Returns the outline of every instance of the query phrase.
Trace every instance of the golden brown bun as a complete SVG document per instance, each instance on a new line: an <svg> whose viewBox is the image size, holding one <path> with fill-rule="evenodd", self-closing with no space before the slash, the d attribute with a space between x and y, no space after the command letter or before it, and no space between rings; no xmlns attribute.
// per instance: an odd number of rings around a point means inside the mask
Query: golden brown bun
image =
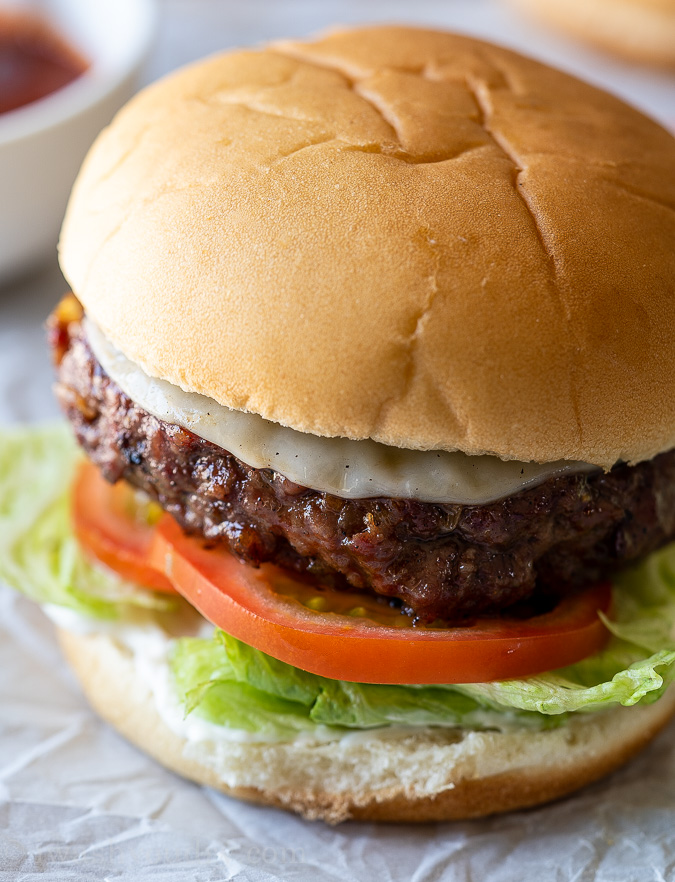
<svg viewBox="0 0 675 882"><path fill-rule="evenodd" d="M675 445L675 139L657 124L603 91L517 54L463 36L406 28L382 27L332 33L318 40L219 56L178 72L138 95L97 140L75 186L61 237L63 271L88 312L117 347L152 374L232 406L319 436L366 437L399 447L456 449L524 460L582 460L608 467L618 459L637 462Z"/></svg>
<svg viewBox="0 0 675 882"><path fill-rule="evenodd" d="M619 709L596 715L578 715L561 728L543 732L469 733L427 729L416 735L355 738L348 742L273 744L203 742L189 745L167 727L156 710L151 693L135 669L132 655L108 635L81 636L60 630L59 637L67 657L94 708L122 734L167 767L188 778L248 801L290 809L308 818L336 823L350 818L409 822L471 818L536 805L565 795L611 772L647 744L675 713L675 688L653 705Z"/></svg>
<svg viewBox="0 0 675 882"><path fill-rule="evenodd" d="M633 60L661 66L675 67L675 0L510 0L514 5L550 24L567 31L576 37L598 45L602 49L619 54Z"/></svg>

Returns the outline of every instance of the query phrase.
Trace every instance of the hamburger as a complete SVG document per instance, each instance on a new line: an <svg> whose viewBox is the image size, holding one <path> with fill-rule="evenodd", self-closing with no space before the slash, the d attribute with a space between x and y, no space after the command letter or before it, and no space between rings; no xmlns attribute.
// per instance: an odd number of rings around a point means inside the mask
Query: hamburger
<svg viewBox="0 0 675 882"><path fill-rule="evenodd" d="M675 297L675 140L657 124L604 92L520 55L467 37L402 27L374 27L214 57L172 75L139 94L97 139L75 184L59 244L62 267L73 290L49 320L58 396L84 457L61 428L6 439L4 578L42 602L59 627L65 652L93 706L129 738L174 771L237 796L323 819L434 820L474 817L537 804L566 794L616 768L650 740L675 711L675 547Z"/></svg>

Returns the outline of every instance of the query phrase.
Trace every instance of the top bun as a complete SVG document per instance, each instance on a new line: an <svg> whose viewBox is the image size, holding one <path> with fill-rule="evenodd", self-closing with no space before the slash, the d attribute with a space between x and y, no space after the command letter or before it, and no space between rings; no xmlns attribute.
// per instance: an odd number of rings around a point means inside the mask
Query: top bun
<svg viewBox="0 0 675 882"><path fill-rule="evenodd" d="M397 447L457 449L526 461L583 460L608 468L619 459L634 463L675 445L675 139L654 122L617 99L556 70L492 45L451 34L397 27L332 32L318 40L222 55L180 71L139 94L93 146L73 191L61 238L61 266L86 310L114 344L149 373L219 402L316 435L374 439Z"/></svg>

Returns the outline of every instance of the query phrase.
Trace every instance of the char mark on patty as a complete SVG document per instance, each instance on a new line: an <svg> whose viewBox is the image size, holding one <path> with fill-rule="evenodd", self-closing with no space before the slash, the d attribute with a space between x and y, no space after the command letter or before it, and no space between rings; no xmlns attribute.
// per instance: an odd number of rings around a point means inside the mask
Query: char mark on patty
<svg viewBox="0 0 675 882"><path fill-rule="evenodd" d="M50 332L58 374L57 395L82 447L109 481L125 480L150 495L188 531L212 543L226 545L239 559L254 565L270 560L293 570L313 574L324 584L336 589L347 587L400 600L420 621L457 620L480 614L493 614L519 603L555 597L607 576L615 569L656 549L675 535L675 450L633 467L621 465L610 472L559 476L488 505L437 504L397 498L344 499L297 485L271 469L253 469L224 450L186 430L156 418L133 402L102 369L88 344L81 321L70 311L51 318Z"/></svg>

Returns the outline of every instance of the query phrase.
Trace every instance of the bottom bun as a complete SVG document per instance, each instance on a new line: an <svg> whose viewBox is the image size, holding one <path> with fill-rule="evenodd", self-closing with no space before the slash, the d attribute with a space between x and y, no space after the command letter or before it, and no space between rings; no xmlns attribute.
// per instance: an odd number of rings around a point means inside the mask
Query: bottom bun
<svg viewBox="0 0 675 882"><path fill-rule="evenodd" d="M435 728L358 732L336 739L303 736L294 741L267 743L198 737L187 739L173 731L160 715L151 688L138 670L132 652L108 634L82 635L59 630L61 645L92 706L127 738L170 769L187 778L247 801L293 810L307 818L335 823L349 819L413 822L474 818L540 804L563 796L602 777L624 763L651 740L675 712L675 688L653 705L616 709L590 715L576 715L560 728L544 731L475 732Z"/></svg>

